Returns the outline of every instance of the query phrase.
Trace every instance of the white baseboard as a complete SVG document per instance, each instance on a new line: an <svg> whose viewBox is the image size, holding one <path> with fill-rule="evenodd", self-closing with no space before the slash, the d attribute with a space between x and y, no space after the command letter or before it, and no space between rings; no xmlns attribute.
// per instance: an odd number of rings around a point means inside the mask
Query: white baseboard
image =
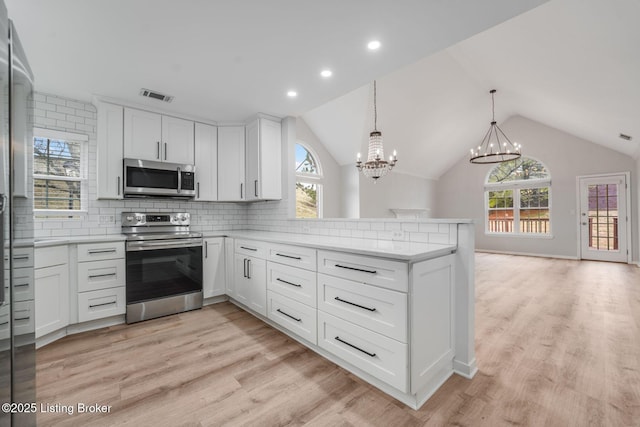
<svg viewBox="0 0 640 427"><path fill-rule="evenodd" d="M465 363L458 361L454 359L453 362L453 369L455 373L465 378L470 379L474 377L478 370L477 365L475 357L470 363Z"/></svg>
<svg viewBox="0 0 640 427"><path fill-rule="evenodd" d="M98 329L125 323L125 315L117 315L106 318L70 325L36 339L36 349L43 347L69 335L71 335L79 333Z"/></svg>
<svg viewBox="0 0 640 427"><path fill-rule="evenodd" d="M568 256L548 254L543 254L523 252L511 251L501 251L489 249L480 249L476 248L474 252L487 253L502 254L506 255L525 256L535 257L552 258L557 259L576 260L580 259L576 256Z"/></svg>

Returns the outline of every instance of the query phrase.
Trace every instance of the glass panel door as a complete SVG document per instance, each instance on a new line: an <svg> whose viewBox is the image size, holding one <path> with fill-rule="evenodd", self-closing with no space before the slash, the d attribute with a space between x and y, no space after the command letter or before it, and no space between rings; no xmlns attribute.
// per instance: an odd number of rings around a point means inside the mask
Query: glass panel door
<svg viewBox="0 0 640 427"><path fill-rule="evenodd" d="M627 262L627 248L626 227L627 223L626 200L626 175L613 175L608 176L589 178L580 178L581 211L580 215L581 243L581 258L586 259L623 262Z"/></svg>

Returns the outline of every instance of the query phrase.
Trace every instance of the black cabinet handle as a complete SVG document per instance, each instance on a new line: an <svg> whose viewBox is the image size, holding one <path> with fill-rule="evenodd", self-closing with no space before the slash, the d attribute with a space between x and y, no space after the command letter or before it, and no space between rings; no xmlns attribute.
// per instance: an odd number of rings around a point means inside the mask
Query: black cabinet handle
<svg viewBox="0 0 640 427"><path fill-rule="evenodd" d="M105 274L89 275L88 278L90 279L103 277L116 276L116 273L107 273Z"/></svg>
<svg viewBox="0 0 640 427"><path fill-rule="evenodd" d="M285 254L276 253L277 256L288 258L290 259L301 260L301 257L287 255Z"/></svg>
<svg viewBox="0 0 640 427"><path fill-rule="evenodd" d="M373 358L374 357L377 355L375 353L371 353L360 348L348 342L341 339L340 338L339 336L336 336L335 339L336 340L357 350Z"/></svg>
<svg viewBox="0 0 640 427"><path fill-rule="evenodd" d="M297 318L279 309L276 310L276 311L298 322L302 322L300 321L303 319Z"/></svg>
<svg viewBox="0 0 640 427"><path fill-rule="evenodd" d="M110 248L112 249L94 250L89 250L86 252L90 255L96 254L111 253L116 253L118 249L114 248Z"/></svg>
<svg viewBox="0 0 640 427"><path fill-rule="evenodd" d="M205 258L208 258L208 243L205 239L205 247L204 245L205 249Z"/></svg>
<svg viewBox="0 0 640 427"><path fill-rule="evenodd" d="M243 277L247 278L247 260L246 257L243 261L244 266L242 267L244 268L243 273Z"/></svg>
<svg viewBox="0 0 640 427"><path fill-rule="evenodd" d="M276 282L277 281L290 285L297 287L302 287L302 285L297 284L278 278L276 278Z"/></svg>
<svg viewBox="0 0 640 427"><path fill-rule="evenodd" d="M14 321L16 321L29 320L30 318L29 316L27 317L14 318Z"/></svg>
<svg viewBox="0 0 640 427"><path fill-rule="evenodd" d="M247 278L250 279L251 279L251 259L247 259Z"/></svg>
<svg viewBox="0 0 640 427"><path fill-rule="evenodd" d="M13 257L14 261L23 260L28 260L29 258L29 256L28 255L24 255L22 256L15 256Z"/></svg>
<svg viewBox="0 0 640 427"><path fill-rule="evenodd" d="M89 308L93 308L103 306L116 304L117 302L115 301L111 301L113 302L101 303L102 304L89 305Z"/></svg>
<svg viewBox="0 0 640 427"><path fill-rule="evenodd" d="M243 199L243 185L241 182L240 187L240 199Z"/></svg>
<svg viewBox="0 0 640 427"><path fill-rule="evenodd" d="M255 197L258 197L258 180L254 180L254 193Z"/></svg>
<svg viewBox="0 0 640 427"><path fill-rule="evenodd" d="M157 141L157 159L160 159L160 141Z"/></svg>
<svg viewBox="0 0 640 427"><path fill-rule="evenodd" d="M120 179L121 179L119 175L117 178L117 194L119 197L120 193Z"/></svg>
<svg viewBox="0 0 640 427"><path fill-rule="evenodd" d="M242 249L253 251L257 251L257 249L256 248L252 248L248 247L240 246L241 250Z"/></svg>
<svg viewBox="0 0 640 427"><path fill-rule="evenodd" d="M369 270L352 267L342 265L338 264L335 264L335 267L337 267L345 269L357 271L364 272L372 274L376 274L378 272L375 270Z"/></svg>
<svg viewBox="0 0 640 427"><path fill-rule="evenodd" d="M14 285L14 288L23 287L29 286L29 283L21 283L23 284L18 284Z"/></svg>
<svg viewBox="0 0 640 427"><path fill-rule="evenodd" d="M372 308L368 307L355 303L342 299L341 298L336 296L334 299L340 302L344 303L364 309L372 312L376 311L376 307Z"/></svg>

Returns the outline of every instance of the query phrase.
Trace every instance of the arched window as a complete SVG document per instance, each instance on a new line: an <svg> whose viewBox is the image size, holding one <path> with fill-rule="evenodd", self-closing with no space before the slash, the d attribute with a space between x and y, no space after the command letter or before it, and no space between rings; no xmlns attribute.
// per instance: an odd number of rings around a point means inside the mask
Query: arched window
<svg viewBox="0 0 640 427"><path fill-rule="evenodd" d="M296 198L296 218L322 218L322 186L323 180L322 169L317 157L314 153L312 149L301 142L298 142L295 147Z"/></svg>
<svg viewBox="0 0 640 427"><path fill-rule="evenodd" d="M547 236L551 234L551 177L546 167L540 162L532 158L523 157L519 159L499 164L489 171L485 185L485 232L489 234L528 235L540 235Z"/></svg>

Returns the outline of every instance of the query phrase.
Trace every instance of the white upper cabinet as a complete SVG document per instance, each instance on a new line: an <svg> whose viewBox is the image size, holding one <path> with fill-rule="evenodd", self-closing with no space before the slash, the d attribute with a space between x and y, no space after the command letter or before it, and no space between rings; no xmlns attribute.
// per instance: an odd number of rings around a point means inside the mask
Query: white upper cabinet
<svg viewBox="0 0 640 427"><path fill-rule="evenodd" d="M195 155L196 177L196 200L203 201L214 201L218 200L218 176L217 172L218 156L218 144L217 127L200 123L195 123Z"/></svg>
<svg viewBox="0 0 640 427"><path fill-rule="evenodd" d="M123 113L124 109L122 106L106 103L99 103L97 107L98 113L97 134L97 197L100 199L122 199L123 171Z"/></svg>
<svg viewBox="0 0 640 427"><path fill-rule="evenodd" d="M124 107L124 157L129 158L154 161L188 164L194 164L194 122L140 110Z"/></svg>
<svg viewBox="0 0 640 427"><path fill-rule="evenodd" d="M194 122L182 119L166 116L162 116L162 126L163 156L162 161L184 164L194 164Z"/></svg>
<svg viewBox="0 0 640 427"><path fill-rule="evenodd" d="M281 123L263 118L259 118L246 125L246 200L278 200L282 198L281 137Z"/></svg>
<svg viewBox="0 0 640 427"><path fill-rule="evenodd" d="M240 201L245 200L246 191L245 184L245 130L244 126L219 126L218 132L218 201Z"/></svg>

